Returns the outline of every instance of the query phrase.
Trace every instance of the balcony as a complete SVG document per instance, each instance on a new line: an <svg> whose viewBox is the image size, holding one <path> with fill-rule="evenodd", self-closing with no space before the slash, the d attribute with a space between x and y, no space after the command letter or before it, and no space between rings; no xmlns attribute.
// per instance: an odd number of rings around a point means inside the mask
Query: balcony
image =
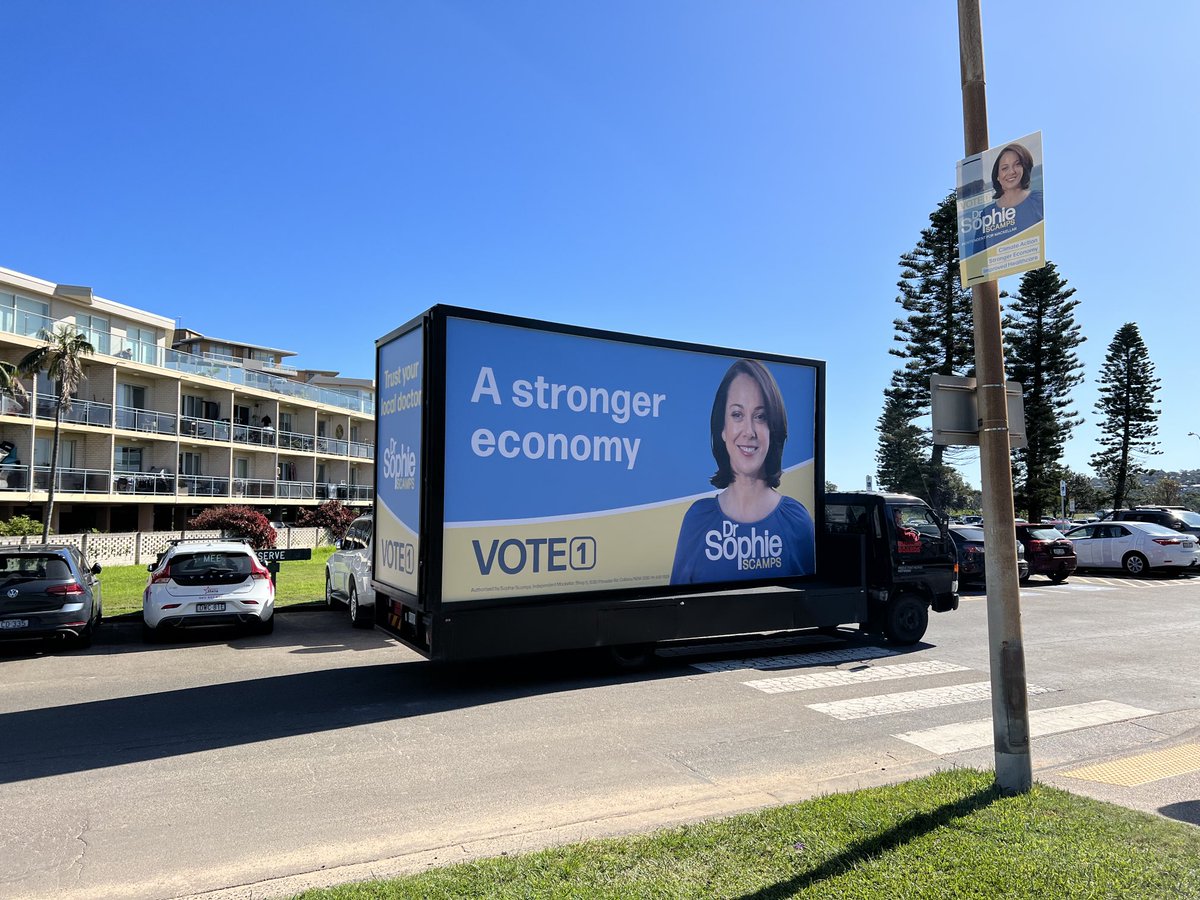
<svg viewBox="0 0 1200 900"><path fill-rule="evenodd" d="M137 408L118 406L116 410L116 426L123 429L147 433L176 435L177 431L177 417L172 414Z"/></svg>
<svg viewBox="0 0 1200 900"><path fill-rule="evenodd" d="M63 411L61 422L106 427L111 426L113 419L113 408L111 404L85 400L73 399L69 409ZM36 397L35 410L36 418L53 421L55 417L58 397L50 395Z"/></svg>
<svg viewBox="0 0 1200 900"><path fill-rule="evenodd" d="M91 329L81 328L93 346L98 356L107 356L187 374L197 375L235 385L240 385L337 407L367 416L374 416L374 401L256 371L246 370L241 364L185 353L150 343L132 340L122 335ZM0 332L36 339L42 330L53 331L57 324L73 324L67 320L54 319L20 310L2 309L0 313ZM280 366L275 371L287 371L291 368Z"/></svg>

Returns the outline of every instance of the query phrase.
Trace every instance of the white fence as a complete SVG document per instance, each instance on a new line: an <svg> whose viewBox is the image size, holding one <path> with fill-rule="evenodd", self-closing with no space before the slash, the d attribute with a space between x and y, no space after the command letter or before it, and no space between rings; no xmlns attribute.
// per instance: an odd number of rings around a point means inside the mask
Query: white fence
<svg viewBox="0 0 1200 900"><path fill-rule="evenodd" d="M167 548L171 540L182 538L220 538L220 530L190 530L186 532L88 533L71 535L51 534L50 543L73 545L83 550L89 561L103 565L139 565L154 562L160 553ZM314 548L332 543L329 534L324 528L312 527L308 528L284 528L276 531L276 547L285 549L296 548ZM27 536L0 536L0 547L40 542L40 535Z"/></svg>

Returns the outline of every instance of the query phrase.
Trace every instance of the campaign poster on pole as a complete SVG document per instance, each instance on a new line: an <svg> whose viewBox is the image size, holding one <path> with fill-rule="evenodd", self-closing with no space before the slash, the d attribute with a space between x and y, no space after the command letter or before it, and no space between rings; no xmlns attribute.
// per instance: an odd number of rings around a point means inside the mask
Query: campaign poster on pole
<svg viewBox="0 0 1200 900"><path fill-rule="evenodd" d="M652 587L770 583L814 574L818 363L800 359L707 352L451 317L447 322L442 603Z"/></svg>
<svg viewBox="0 0 1200 900"><path fill-rule="evenodd" d="M957 165L957 209L959 224L960 277L964 287L996 280L1004 276L1042 267L1046 262L1044 221L1042 134L1037 132L961 160Z"/></svg>

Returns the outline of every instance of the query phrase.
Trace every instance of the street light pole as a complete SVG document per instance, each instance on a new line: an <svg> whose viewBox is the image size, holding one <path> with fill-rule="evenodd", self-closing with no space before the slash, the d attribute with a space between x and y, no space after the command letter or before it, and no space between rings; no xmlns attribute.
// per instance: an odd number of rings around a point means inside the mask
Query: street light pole
<svg viewBox="0 0 1200 900"><path fill-rule="evenodd" d="M1021 629L1008 420L999 295L995 280L972 286L978 399L981 481L983 500L986 582L996 783L1006 794L1026 793L1033 787L1024 649ZM959 35L965 150L969 157L989 148L980 5L979 0L958 0Z"/></svg>

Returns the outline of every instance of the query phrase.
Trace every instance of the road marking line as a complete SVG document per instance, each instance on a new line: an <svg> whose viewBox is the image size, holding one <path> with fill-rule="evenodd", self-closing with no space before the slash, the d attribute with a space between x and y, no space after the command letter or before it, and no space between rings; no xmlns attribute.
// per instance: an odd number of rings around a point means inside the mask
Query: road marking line
<svg viewBox="0 0 1200 900"><path fill-rule="evenodd" d="M990 699L990 683L981 682L947 687L932 688L824 703L808 704L809 708L841 720L850 720L979 701ZM1047 693L1056 689L1028 685L1029 694Z"/></svg>
<svg viewBox="0 0 1200 900"><path fill-rule="evenodd" d="M808 653L777 656L766 656L742 659L688 663L691 667L707 672L737 671L746 669L773 670L858 661L898 655L899 651L877 647L863 647L828 651L815 651Z"/></svg>
<svg viewBox="0 0 1200 900"><path fill-rule="evenodd" d="M742 683L765 693L773 694L861 684L971 670L965 666L933 660L884 666L872 666L854 670L843 669L748 681Z"/></svg>
<svg viewBox="0 0 1200 900"><path fill-rule="evenodd" d="M1200 771L1200 744L1187 744L1163 750L1154 751L1104 763L1096 764L1061 773L1067 777L1132 787L1175 776Z"/></svg>
<svg viewBox="0 0 1200 900"><path fill-rule="evenodd" d="M1112 701L1104 700L1047 709L1032 710L1028 713L1031 737L1046 736L1155 714L1155 711L1130 706ZM994 739L992 718L987 718L899 734L893 736L938 755L991 746Z"/></svg>

